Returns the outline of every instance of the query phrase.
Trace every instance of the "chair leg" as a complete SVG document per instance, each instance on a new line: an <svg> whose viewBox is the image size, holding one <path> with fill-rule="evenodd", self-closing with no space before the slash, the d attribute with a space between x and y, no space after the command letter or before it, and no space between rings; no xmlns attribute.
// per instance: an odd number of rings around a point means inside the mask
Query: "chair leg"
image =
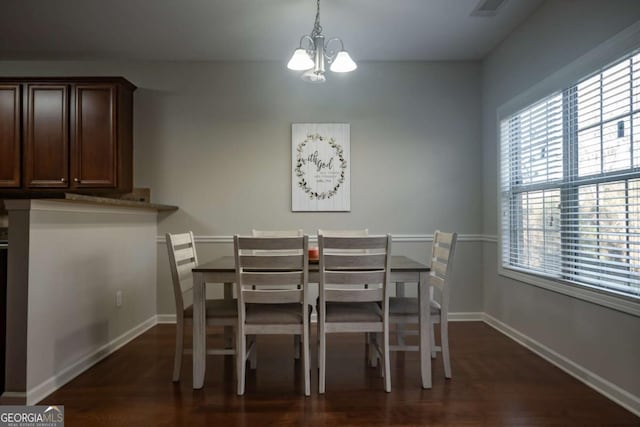
<svg viewBox="0 0 640 427"><path fill-rule="evenodd" d="M319 345L318 354L319 376L319 394L325 394L325 386L326 352L326 337L324 325L321 324L319 328Z"/></svg>
<svg viewBox="0 0 640 427"><path fill-rule="evenodd" d="M302 350L303 368L304 376L305 396L310 396L311 392L310 387L310 365L309 342L309 328L305 325L303 325L302 346Z"/></svg>
<svg viewBox="0 0 640 427"><path fill-rule="evenodd" d="M398 323L396 326L396 337L397 343L400 347L405 345L405 329L403 324Z"/></svg>
<svg viewBox="0 0 640 427"><path fill-rule="evenodd" d="M184 339L184 322L180 315L177 319L176 328L176 340L175 347L174 364L173 375L172 382L179 382L181 374L182 362Z"/></svg>
<svg viewBox="0 0 640 427"><path fill-rule="evenodd" d="M301 354L300 350L301 342L300 335L294 335L294 357L296 360L300 359Z"/></svg>
<svg viewBox="0 0 640 427"><path fill-rule="evenodd" d="M241 325L238 328L238 337L236 341L237 345L236 354L237 384L237 394L241 396L244 394L245 386L246 358L246 336L245 338Z"/></svg>
<svg viewBox="0 0 640 427"><path fill-rule="evenodd" d="M391 392L391 386L390 363L389 336L388 323L384 325L383 339L383 350L384 378L385 391L388 393Z"/></svg>
<svg viewBox="0 0 640 427"><path fill-rule="evenodd" d="M256 335L252 335L248 337L248 339L250 344L254 344L250 355L249 356L249 361L250 369L255 370L257 367L257 339Z"/></svg>
<svg viewBox="0 0 640 427"><path fill-rule="evenodd" d="M445 319L441 319L441 340L442 356L444 364L445 377L449 379L452 377L451 370L450 357L448 337L448 321Z"/></svg>
<svg viewBox="0 0 640 427"><path fill-rule="evenodd" d="M377 342L376 337L374 333L367 333L368 347L368 354L369 366L374 368L377 367L377 354L376 350Z"/></svg>
<svg viewBox="0 0 640 427"><path fill-rule="evenodd" d="M384 356L379 354L378 349L384 353L384 333L376 333L375 338L377 345L374 349L374 358L376 361L376 366L378 361L380 361L380 377L384 377L385 374L384 369L384 360L382 360Z"/></svg>
<svg viewBox="0 0 640 427"><path fill-rule="evenodd" d="M405 325L401 323L396 323L396 341L397 345L401 346L405 346L405 329L406 331ZM404 282L396 282L396 297L405 297L405 286Z"/></svg>
<svg viewBox="0 0 640 427"><path fill-rule="evenodd" d="M434 359L436 358L437 352L436 344L435 339L435 323L432 323L429 333L430 333L431 353L431 358Z"/></svg>

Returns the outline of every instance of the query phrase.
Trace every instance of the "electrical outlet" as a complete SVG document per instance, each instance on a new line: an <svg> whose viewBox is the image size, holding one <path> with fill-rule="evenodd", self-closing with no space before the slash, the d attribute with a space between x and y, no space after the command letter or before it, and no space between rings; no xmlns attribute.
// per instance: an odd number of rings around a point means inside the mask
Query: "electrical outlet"
<svg viewBox="0 0 640 427"><path fill-rule="evenodd" d="M116 291L116 307L121 307L123 303L122 296L122 292L123 291L120 290Z"/></svg>

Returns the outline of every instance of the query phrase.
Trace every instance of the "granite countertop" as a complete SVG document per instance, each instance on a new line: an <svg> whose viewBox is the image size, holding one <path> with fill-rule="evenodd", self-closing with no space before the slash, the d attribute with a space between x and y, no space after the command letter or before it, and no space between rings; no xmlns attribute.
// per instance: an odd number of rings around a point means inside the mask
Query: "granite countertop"
<svg viewBox="0 0 640 427"><path fill-rule="evenodd" d="M151 209L159 211L174 211L180 208L176 206L127 200L111 198L91 196L69 193L65 193L65 199L71 202L84 203L90 203L101 204L111 206L128 207L144 209Z"/></svg>

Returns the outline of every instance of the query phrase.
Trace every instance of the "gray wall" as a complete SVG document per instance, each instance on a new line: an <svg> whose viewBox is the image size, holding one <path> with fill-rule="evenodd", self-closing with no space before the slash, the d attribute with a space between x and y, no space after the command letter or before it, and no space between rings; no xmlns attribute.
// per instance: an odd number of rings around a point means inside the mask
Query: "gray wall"
<svg viewBox="0 0 640 427"><path fill-rule="evenodd" d="M496 110L500 106L625 28L640 19L640 2L636 0L619 1L581 0L556 0L547 2L485 59L483 65L482 98L482 120L484 181L484 229L486 234L497 234L497 155ZM495 243L485 243L484 264L484 306L485 312L558 354L583 367L635 396L640 396L640 319L600 306L502 277L497 274L497 249Z"/></svg>
<svg viewBox="0 0 640 427"><path fill-rule="evenodd" d="M311 235L319 228L367 228L371 231L428 236L436 229L455 230L465 235L479 235L482 227L482 201L480 119L480 64L476 62L436 63L361 63L357 72L347 75L330 75L325 85L308 85L278 63L3 62L0 71L3 75L122 75L138 86L135 96L135 185L150 188L153 202L179 205L179 212L160 215L159 234L191 229L198 236L229 236L235 233L247 233L252 229L302 228ZM345 122L351 124L351 213L291 213L291 122ZM482 312L481 258L477 255L482 242L472 236L460 244L456 261L460 267L453 281L452 312ZM174 311L164 245L158 245L158 312L165 315ZM425 261L431 244L426 238L414 243L397 243L393 253L404 253ZM231 252L229 243L199 242L198 247L201 262Z"/></svg>

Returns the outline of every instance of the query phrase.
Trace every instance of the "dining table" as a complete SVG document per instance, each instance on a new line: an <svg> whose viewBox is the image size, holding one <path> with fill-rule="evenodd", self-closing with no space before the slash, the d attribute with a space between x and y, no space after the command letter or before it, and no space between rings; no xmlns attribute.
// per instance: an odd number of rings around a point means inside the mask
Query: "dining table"
<svg viewBox="0 0 640 427"><path fill-rule="evenodd" d="M203 387L206 367L206 317L205 309L206 289L207 285L224 286L223 299L233 299L233 285L235 281L235 261L233 256L223 256L193 268L193 362L193 389L199 389ZM419 311L419 346L422 388L430 389L432 385L431 374L430 306L430 295L428 275L430 270L429 266L405 256L392 256L390 268L390 282L402 285L406 283L418 283ZM309 283L318 283L320 274L318 263L309 262ZM226 327L225 335L230 336L232 328Z"/></svg>

